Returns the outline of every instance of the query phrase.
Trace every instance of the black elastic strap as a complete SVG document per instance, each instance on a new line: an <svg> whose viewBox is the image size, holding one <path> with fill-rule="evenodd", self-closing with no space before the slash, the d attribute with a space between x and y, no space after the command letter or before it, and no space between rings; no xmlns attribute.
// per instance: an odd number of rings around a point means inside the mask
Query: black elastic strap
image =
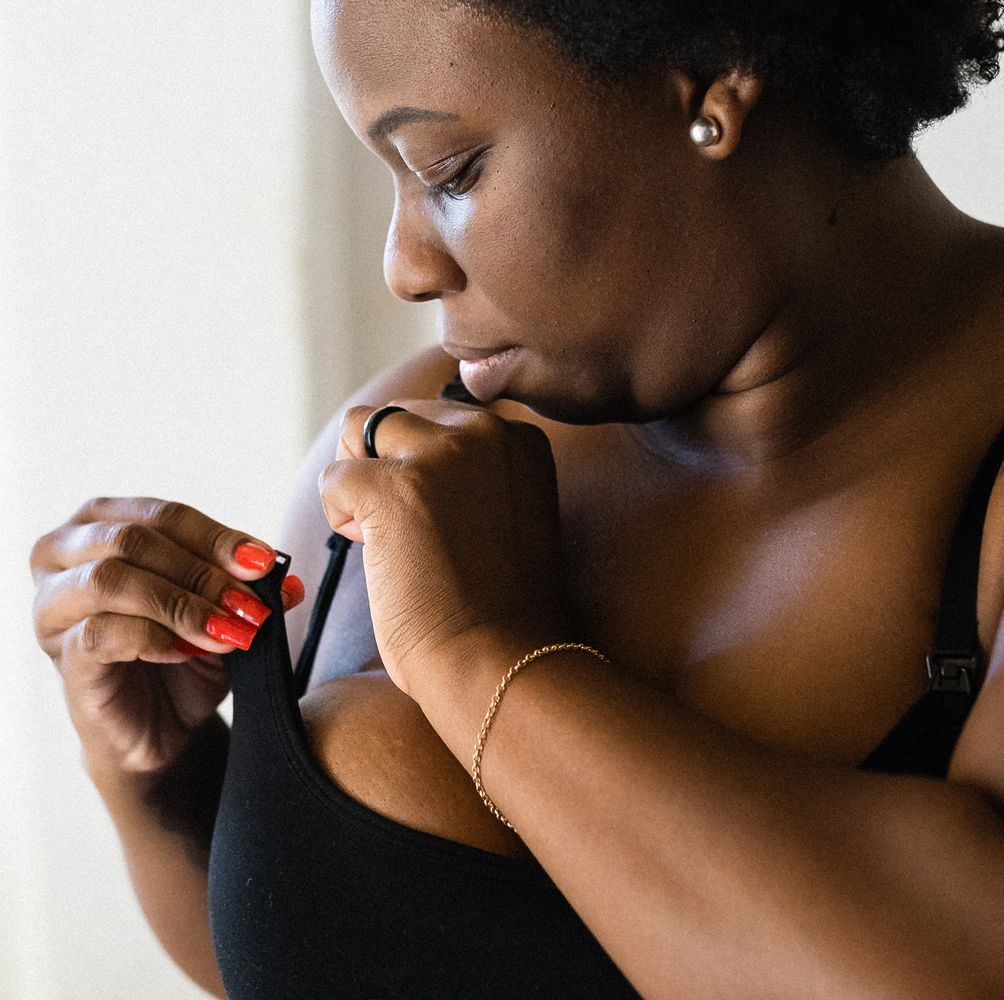
<svg viewBox="0 0 1004 1000"><path fill-rule="evenodd" d="M294 670L294 685L297 698L302 697L306 690L323 627L342 573L348 550L353 541L334 531L327 540L326 544L330 551L329 561L316 598L312 610L306 638Z"/></svg>
<svg viewBox="0 0 1004 1000"><path fill-rule="evenodd" d="M294 682L297 698L301 698L306 691L323 627L342 573L346 556L352 540L334 531L327 540L326 544L330 551L329 561L316 598L312 610L306 638L294 671ZM480 401L469 393L461 380L458 367L457 374L440 390L440 398L480 405Z"/></svg>
<svg viewBox="0 0 1004 1000"><path fill-rule="evenodd" d="M966 495L955 529L948 557L936 619L935 636L928 661L933 690L965 690L966 684L972 691L978 670L978 633L977 604L979 561L986 514L993 488L1004 460L1004 428L994 440L983 459Z"/></svg>
<svg viewBox="0 0 1004 1000"><path fill-rule="evenodd" d="M980 552L989 500L1004 459L1004 432L1002 428L988 450L967 492L953 535L942 586L933 644L927 658L930 686L859 766L863 769L877 772L918 774L942 778L946 776L958 737L964 726L978 690L979 676L977 597Z"/></svg>

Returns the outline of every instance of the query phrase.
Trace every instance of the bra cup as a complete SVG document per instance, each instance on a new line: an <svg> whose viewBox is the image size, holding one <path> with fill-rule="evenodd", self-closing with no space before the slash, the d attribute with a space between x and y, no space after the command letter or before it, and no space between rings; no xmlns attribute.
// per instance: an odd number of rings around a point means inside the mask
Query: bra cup
<svg viewBox="0 0 1004 1000"><path fill-rule="evenodd" d="M208 877L210 930L218 966L230 1000L303 1000L459 997L496 998L574 996L583 1000L634 1000L636 993L538 863L499 855L400 825L348 796L330 780L312 754L302 722L279 592L290 561L282 552L271 574L248 585L272 610L248 651L237 650L222 657L233 681L234 708L227 763L211 846Z"/></svg>

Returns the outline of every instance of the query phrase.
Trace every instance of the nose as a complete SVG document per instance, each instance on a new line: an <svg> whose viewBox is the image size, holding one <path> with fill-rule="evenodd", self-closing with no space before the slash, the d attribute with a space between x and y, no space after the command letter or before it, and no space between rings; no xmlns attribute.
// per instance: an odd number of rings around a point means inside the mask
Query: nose
<svg viewBox="0 0 1004 1000"><path fill-rule="evenodd" d="M387 286L396 297L409 302L420 302L440 298L445 292L462 290L465 283L464 274L453 257L446 249L437 230L424 213L414 206L410 207L398 200L389 226L384 253L384 275Z"/></svg>

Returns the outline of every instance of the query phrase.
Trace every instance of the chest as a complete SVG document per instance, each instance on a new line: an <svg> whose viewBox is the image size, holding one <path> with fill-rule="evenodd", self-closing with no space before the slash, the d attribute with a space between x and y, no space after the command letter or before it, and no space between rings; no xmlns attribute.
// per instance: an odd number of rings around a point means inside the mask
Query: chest
<svg viewBox="0 0 1004 1000"><path fill-rule="evenodd" d="M551 440L558 476L565 581L577 638L606 652L614 668L640 677L707 717L766 744L854 766L862 761L927 687L925 654L930 646L946 560L955 523L979 456L935 454L898 464L882 463L884 474L864 479L854 490L821 486L798 497L781 492L756 499L677 476L669 484L637 471L624 450L607 449L597 437L571 439L557 434ZM300 704L306 730L319 762L332 780L359 801L403 824L506 855L528 857L526 846L488 814L474 790L467 770L446 748L414 702L396 688L380 667L379 657L366 652L364 671L325 680L323 672ZM982 652L990 650L1004 603L1004 489L999 476L983 531L978 609ZM343 623L364 617L350 599L330 635L344 637ZM366 588L360 570L354 578L364 601Z"/></svg>
<svg viewBox="0 0 1004 1000"><path fill-rule="evenodd" d="M670 489L632 474L631 467L610 457L591 462L575 441L554 442L561 494L563 550L568 591L580 639L604 651L616 665L665 690L699 712L758 740L854 765L865 757L927 686L925 655L931 645L943 574L956 518L973 471L964 462L931 475L937 461L918 457L851 487L793 496L749 496L679 477ZM1001 490L997 489L985 532L980 585L981 639L989 650L1002 602Z"/></svg>

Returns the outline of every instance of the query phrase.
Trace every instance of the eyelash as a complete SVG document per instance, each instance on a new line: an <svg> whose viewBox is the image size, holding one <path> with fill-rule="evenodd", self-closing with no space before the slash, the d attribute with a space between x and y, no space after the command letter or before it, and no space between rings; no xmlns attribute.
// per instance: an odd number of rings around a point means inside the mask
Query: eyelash
<svg viewBox="0 0 1004 1000"><path fill-rule="evenodd" d="M459 192L450 189L455 185L471 179L470 175L475 167L481 161L481 156L477 155L465 164L457 174L446 180L429 186L429 190L432 195L437 197L444 196L456 200L468 193L476 180L476 175L471 181L471 186Z"/></svg>

